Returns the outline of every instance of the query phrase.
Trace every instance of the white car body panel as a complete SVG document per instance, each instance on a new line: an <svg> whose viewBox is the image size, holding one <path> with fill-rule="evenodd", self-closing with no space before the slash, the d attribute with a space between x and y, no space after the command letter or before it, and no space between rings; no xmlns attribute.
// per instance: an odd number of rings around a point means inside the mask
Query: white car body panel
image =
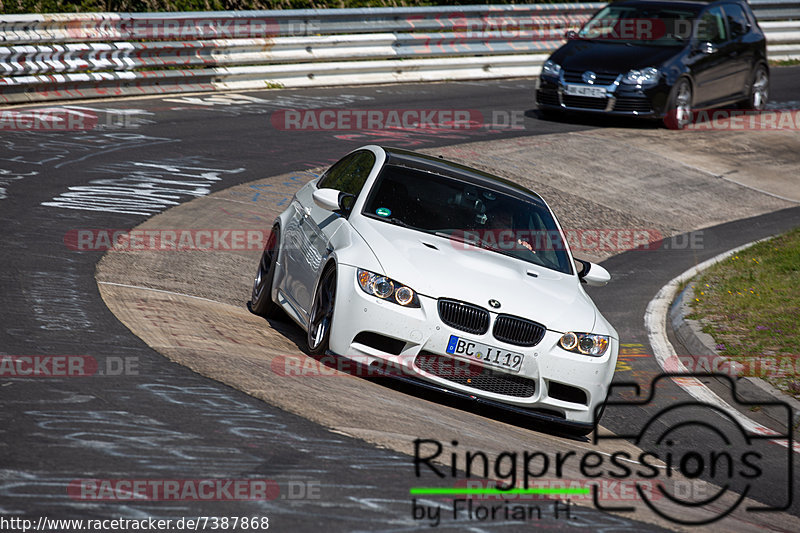
<svg viewBox="0 0 800 533"><path fill-rule="evenodd" d="M391 262L382 262L383 274L413 288L419 293L435 298L444 297L484 305L492 298L501 302L501 312L525 317L543 324L556 331L592 331L595 321L594 305L580 287L577 277L568 275L446 238L420 232L361 217L352 223L377 257L393 257ZM537 277L529 276L527 271L533 271ZM435 250L423 243L435 246Z"/></svg>
<svg viewBox="0 0 800 533"><path fill-rule="evenodd" d="M619 345L618 334L599 312L583 289L576 272L566 273L434 235L362 216L368 195L388 157L381 147L368 146L358 150L370 150L377 158L348 217L320 207L312 196L321 178L304 185L276 222L282 230L271 296L301 327L308 330L309 314L317 285L324 268L336 268L336 297L329 342L330 352L369 364L395 362L410 376L465 394L527 409L543 409L561 416L566 423L592 424L595 409L603 402L615 368ZM493 367L490 374L500 379L529 380L535 385L533 395L520 397L478 388L427 372L418 365L418 355L461 359L445 352L452 335L510 352L523 354L524 360L518 372ZM406 307L365 293L355 278L358 268L391 278L417 291L420 308ZM484 308L490 316L489 331L476 335L450 326L440 317L437 305L439 297L460 301ZM493 326L499 314L514 315L543 325L546 329L542 340L533 347L503 342L493 336ZM606 353L598 358L561 349L557 342L566 331L590 333L611 337ZM378 334L401 347L394 354L356 340L357 336L366 332ZM572 393L585 394L586 400L582 402L553 393L553 383L567 385ZM501 303L497 310L488 305L491 299Z"/></svg>

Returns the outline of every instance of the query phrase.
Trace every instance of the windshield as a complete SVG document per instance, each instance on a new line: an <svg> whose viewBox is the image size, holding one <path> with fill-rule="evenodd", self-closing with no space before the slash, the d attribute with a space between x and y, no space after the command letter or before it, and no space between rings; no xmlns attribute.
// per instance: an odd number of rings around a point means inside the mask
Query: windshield
<svg viewBox="0 0 800 533"><path fill-rule="evenodd" d="M578 38L590 40L607 40L611 42L641 44L657 46L673 46L680 45L692 36L692 21L698 16L695 12L659 6L616 6L610 5L598 12L578 33Z"/></svg>
<svg viewBox="0 0 800 533"><path fill-rule="evenodd" d="M457 248L467 251L478 247L567 274L572 272L561 234L551 213L543 201L534 197L524 198L502 193L479 185L440 175L399 166L388 165L382 170L361 214L370 218L450 239Z"/></svg>

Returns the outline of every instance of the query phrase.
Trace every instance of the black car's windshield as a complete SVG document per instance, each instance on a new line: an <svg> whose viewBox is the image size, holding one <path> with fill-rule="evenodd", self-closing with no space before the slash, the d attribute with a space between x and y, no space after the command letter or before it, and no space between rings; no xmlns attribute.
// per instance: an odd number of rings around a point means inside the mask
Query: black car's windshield
<svg viewBox="0 0 800 533"><path fill-rule="evenodd" d="M639 44L658 46L674 46L679 45L691 38L693 26L697 13L692 11L661 6L627 5L609 5L597 13L578 33L578 38L592 40L602 40L611 42Z"/></svg>
<svg viewBox="0 0 800 533"><path fill-rule="evenodd" d="M455 246L467 251L478 247L568 274L572 273L561 235L550 211L541 199L503 193L483 186L436 174L388 164L382 171L371 192L362 214L374 219L451 239Z"/></svg>

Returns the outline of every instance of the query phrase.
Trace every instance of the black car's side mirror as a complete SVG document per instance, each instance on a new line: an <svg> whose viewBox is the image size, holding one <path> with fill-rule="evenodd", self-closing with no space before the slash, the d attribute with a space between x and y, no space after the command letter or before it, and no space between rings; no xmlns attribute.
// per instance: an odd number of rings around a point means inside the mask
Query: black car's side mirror
<svg viewBox="0 0 800 533"><path fill-rule="evenodd" d="M713 43L706 41L702 42L699 42L697 46L697 50L702 53L708 55L714 54L718 51L718 47Z"/></svg>
<svg viewBox="0 0 800 533"><path fill-rule="evenodd" d="M577 38L577 32L574 30L568 30L565 34L565 38L568 40L572 40Z"/></svg>

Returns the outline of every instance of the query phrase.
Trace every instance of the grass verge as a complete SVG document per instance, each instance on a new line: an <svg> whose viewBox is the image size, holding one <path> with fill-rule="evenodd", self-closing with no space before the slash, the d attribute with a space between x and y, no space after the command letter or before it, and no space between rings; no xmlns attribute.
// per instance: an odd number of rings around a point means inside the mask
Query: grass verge
<svg viewBox="0 0 800 533"><path fill-rule="evenodd" d="M800 399L800 227L788 233L757 244L711 267L697 278L692 302L693 314L689 317L701 320L704 330L714 338L720 353L744 364L744 375L762 377L783 391Z"/></svg>
<svg viewBox="0 0 800 533"><path fill-rule="evenodd" d="M769 60L770 66L778 66L776 67L785 66L793 66L800 65L800 59L787 59L785 60Z"/></svg>

